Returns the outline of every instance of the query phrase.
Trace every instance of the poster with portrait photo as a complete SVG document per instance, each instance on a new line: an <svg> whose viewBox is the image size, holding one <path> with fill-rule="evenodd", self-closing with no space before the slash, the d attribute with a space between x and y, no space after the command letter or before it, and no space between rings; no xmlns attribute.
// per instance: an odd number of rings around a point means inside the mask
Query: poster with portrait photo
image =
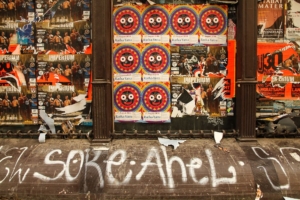
<svg viewBox="0 0 300 200"><path fill-rule="evenodd" d="M26 22L9 22L0 25L0 55L9 54L34 54L36 53L35 48L35 24Z"/></svg>
<svg viewBox="0 0 300 200"><path fill-rule="evenodd" d="M171 117L174 118L199 115L215 117L224 117L228 115L224 112L222 112L221 105L228 101L224 94L224 87L225 85L224 78L195 77L182 77L177 76L171 78L171 96L172 108Z"/></svg>
<svg viewBox="0 0 300 200"><path fill-rule="evenodd" d="M91 70L91 60L90 55L38 55L37 60L37 81L39 96L38 95L39 109L49 115L54 115L53 119L55 124L60 124L65 121L70 120L76 125L83 123L87 123L91 122L91 99L89 97Z"/></svg>
<svg viewBox="0 0 300 200"><path fill-rule="evenodd" d="M37 30L36 35L36 41L37 41L36 45L37 53L40 54L91 54L91 27L89 21L79 21L77 22L72 22L59 25L46 23L44 22L40 22L36 23Z"/></svg>
<svg viewBox="0 0 300 200"><path fill-rule="evenodd" d="M41 0L37 0L35 1L36 7L36 12L39 19L39 21L48 22L59 24L67 23L72 22L84 20L90 20L91 4L91 0Z"/></svg>
<svg viewBox="0 0 300 200"><path fill-rule="evenodd" d="M32 55L0 55L0 61L1 59L0 68L0 100L1 114L0 121L1 125L9 124L12 125L28 125L37 124L38 113L37 106L37 94L35 69L35 57Z"/></svg>

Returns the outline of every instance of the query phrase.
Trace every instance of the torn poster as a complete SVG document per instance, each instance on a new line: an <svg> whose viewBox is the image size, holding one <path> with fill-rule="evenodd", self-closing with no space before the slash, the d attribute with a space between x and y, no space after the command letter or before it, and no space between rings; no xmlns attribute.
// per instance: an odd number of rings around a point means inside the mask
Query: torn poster
<svg viewBox="0 0 300 200"><path fill-rule="evenodd" d="M90 82L90 78L91 64L90 55L85 55L82 54L78 55L38 55L38 75L37 80L39 96L38 95L39 110L44 110L48 115L52 115L56 125L60 125L63 121L70 120L74 125L79 125L82 121L89 122L91 118L91 101L88 97L88 93Z"/></svg>
<svg viewBox="0 0 300 200"><path fill-rule="evenodd" d="M174 140L163 138L158 138L158 139L160 143L161 144L167 147L168 146L173 146L175 150L176 148L177 150L177 146L178 148L180 144L185 142L187 140Z"/></svg>
<svg viewBox="0 0 300 200"><path fill-rule="evenodd" d="M257 46L258 61L257 74L257 90L258 94L267 98L275 99L279 99L281 100L286 99L290 100L292 99L296 100L300 95L299 84L300 80L299 55L299 46L295 43L258 43Z"/></svg>
<svg viewBox="0 0 300 200"><path fill-rule="evenodd" d="M36 79L35 70L36 72L35 61L35 56L27 54L28 55L0 55L2 62L0 65L0 95L1 111L0 124L21 125L29 124L32 125L38 123L37 96Z"/></svg>
<svg viewBox="0 0 300 200"><path fill-rule="evenodd" d="M300 38L300 29L299 31L300 25L300 15L299 11L300 9L300 5L299 1L295 0L288 0L287 3L286 25L285 34L286 38L290 40L299 40Z"/></svg>
<svg viewBox="0 0 300 200"><path fill-rule="evenodd" d="M35 46L35 37L34 39L35 24L26 22L8 22L0 25L1 32L0 39L1 37L0 46L0 55L9 54L19 55L20 54L34 54L36 53Z"/></svg>

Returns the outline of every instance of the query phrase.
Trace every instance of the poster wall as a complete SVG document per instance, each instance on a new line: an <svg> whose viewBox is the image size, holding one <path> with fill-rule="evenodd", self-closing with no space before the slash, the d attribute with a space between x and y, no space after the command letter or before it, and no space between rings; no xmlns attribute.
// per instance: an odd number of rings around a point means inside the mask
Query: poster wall
<svg viewBox="0 0 300 200"><path fill-rule="evenodd" d="M168 123L174 118L199 115L217 117L233 116L234 110L234 104L232 99L235 95L235 51L236 45L235 40L228 40L228 5L194 5L156 4L151 6L139 5L126 5L114 8L113 12L114 38L113 50L114 84L114 102L115 122ZM235 37L235 25L231 23L231 38Z"/></svg>
<svg viewBox="0 0 300 200"><path fill-rule="evenodd" d="M5 1L0 1L0 6L1 10L0 15L0 58L1 62L0 79L0 125L36 125L45 123L54 128L50 131L55 132L55 125L59 126L66 121L70 121L76 125L92 125L91 114L91 94L92 90L91 85L91 70L92 46L90 16L91 2L90 0L75 1L71 0L43 1L39 0L33 1Z"/></svg>

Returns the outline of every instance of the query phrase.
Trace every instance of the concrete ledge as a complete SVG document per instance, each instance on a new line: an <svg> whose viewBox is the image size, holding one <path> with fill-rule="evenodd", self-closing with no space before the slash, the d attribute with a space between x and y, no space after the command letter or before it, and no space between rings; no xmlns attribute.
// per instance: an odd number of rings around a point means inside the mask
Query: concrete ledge
<svg viewBox="0 0 300 200"><path fill-rule="evenodd" d="M298 170L300 161L300 140L290 139L257 139L256 143L240 142L233 138L223 138L217 147L212 139L188 139L174 150L172 146L162 146L158 140L135 140L131 139L113 140L105 150L91 146L89 141L85 139L71 139L67 140L47 139L45 143L39 143L37 139L0 139L0 175L1 179L0 188L0 199L30 200L41 199L99 199L103 200L116 199L199 199L203 200L210 199L218 200L239 199L255 199L256 191L256 185L259 184L264 195L263 199L282 200L284 196L300 199L300 171Z"/></svg>

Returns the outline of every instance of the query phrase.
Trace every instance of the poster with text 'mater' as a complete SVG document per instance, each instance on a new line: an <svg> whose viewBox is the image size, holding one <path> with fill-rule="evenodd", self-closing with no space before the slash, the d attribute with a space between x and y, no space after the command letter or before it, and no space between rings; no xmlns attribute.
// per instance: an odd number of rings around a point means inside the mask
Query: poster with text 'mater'
<svg viewBox="0 0 300 200"><path fill-rule="evenodd" d="M258 59L257 74L257 79L258 83L256 88L258 93L263 96L267 98L280 100L283 99L297 99L300 94L299 88L300 86L299 54L298 47L291 43L258 43L257 48Z"/></svg>

